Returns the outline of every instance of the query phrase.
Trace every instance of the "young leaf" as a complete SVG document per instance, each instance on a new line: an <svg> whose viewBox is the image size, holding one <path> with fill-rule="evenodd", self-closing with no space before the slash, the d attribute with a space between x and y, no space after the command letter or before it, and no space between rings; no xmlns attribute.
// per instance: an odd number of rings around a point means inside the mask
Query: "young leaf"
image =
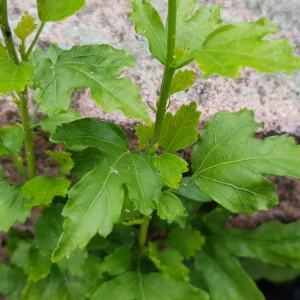
<svg viewBox="0 0 300 300"><path fill-rule="evenodd" d="M251 299L264 300L264 297L250 277L244 271L237 260L227 251L223 248L222 243L218 243L217 245L209 246L206 251L200 251L195 254L195 266L209 290L212 300L224 299L225 300L247 300Z"/></svg>
<svg viewBox="0 0 300 300"><path fill-rule="evenodd" d="M37 0L37 4L38 12L39 17L42 22L55 22L60 21L74 14L84 6L85 6L85 0Z"/></svg>
<svg viewBox="0 0 300 300"><path fill-rule="evenodd" d="M22 17L20 22L18 24L14 31L17 37L21 39L23 41L31 34L34 32L37 26L35 23L35 19L26 11Z"/></svg>
<svg viewBox="0 0 300 300"><path fill-rule="evenodd" d="M29 202L27 198L23 198L21 190L19 186L10 185L10 184L4 181L0 181L0 209L1 207L0 214L0 230L8 231L13 224L17 222L24 222L30 215L30 210L27 206L28 202Z"/></svg>
<svg viewBox="0 0 300 300"><path fill-rule="evenodd" d="M118 275L123 273L127 271L131 271L132 269L132 259L131 257L132 255L130 247L126 246L121 246L116 249L113 253L105 257L102 263L101 264L101 268L103 272L107 272L112 275Z"/></svg>
<svg viewBox="0 0 300 300"><path fill-rule="evenodd" d="M172 80L172 82L170 90L170 95L183 91L189 88L189 87L193 85L194 81L194 71L190 70L183 70L185 71L179 70L174 76Z"/></svg>
<svg viewBox="0 0 300 300"><path fill-rule="evenodd" d="M134 22L135 22L135 29L137 33L146 36L148 40L151 53L155 56L157 60L164 64L166 63L167 43L167 32L161 19L155 8L151 5L149 1L145 0L133 0L132 4L134 11L128 14L128 18Z"/></svg>
<svg viewBox="0 0 300 300"><path fill-rule="evenodd" d="M204 238L199 231L191 229L190 227L182 228L177 227L173 229L172 229L169 235L167 240L171 248L177 250L184 255L184 257L188 259L189 258L195 255L196 251L201 249L202 246L204 242Z"/></svg>
<svg viewBox="0 0 300 300"><path fill-rule="evenodd" d="M57 126L61 125L62 123L66 123L71 122L75 120L81 119L81 116L77 112L70 110L66 111L61 111L57 114L52 117L49 117L47 114L43 119L43 120L40 125L43 130L51 133L55 133Z"/></svg>
<svg viewBox="0 0 300 300"><path fill-rule="evenodd" d="M29 198L33 198L28 205L30 207L32 206L51 203L55 196L66 196L70 183L66 178L61 177L55 178L45 175L40 175L28 181L23 185L22 190L23 196Z"/></svg>
<svg viewBox="0 0 300 300"><path fill-rule="evenodd" d="M0 61L3 60L9 59L9 58L6 47L1 44L3 43L0 43Z"/></svg>
<svg viewBox="0 0 300 300"><path fill-rule="evenodd" d="M70 173L70 172L74 166L74 163L71 157L71 154L67 152L57 151L52 152L54 151L47 150L45 153L48 155L55 161L59 164L60 164L59 170L59 174L63 176L65 175L69 175Z"/></svg>
<svg viewBox="0 0 300 300"><path fill-rule="evenodd" d="M139 124L136 128L136 133L139 139L139 148L146 148L149 146L149 142L151 139L153 134L154 128L153 124L151 123L150 125L146 126L142 124Z"/></svg>
<svg viewBox="0 0 300 300"><path fill-rule="evenodd" d="M111 112L119 108L125 115L138 118L148 123L150 120L140 96L138 87L132 82L125 78L116 78L122 71L124 67L133 67L133 59L126 51L117 50L107 45L87 45L85 46L75 46L70 50L61 52L57 58L56 62L52 62L50 59L42 59L34 72L34 82L39 83L39 87L35 93L35 99L48 114L50 118L62 110L68 110L72 93L75 89L90 88L92 99L106 111Z"/></svg>
<svg viewBox="0 0 300 300"><path fill-rule="evenodd" d="M153 243L149 243L148 252L149 250L149 257L158 269L163 272L168 274L173 277L180 279L187 280L189 277L189 271L188 267L184 264L181 262L185 259L184 258L177 250L171 249L166 249L162 251L158 251L155 244Z"/></svg>
<svg viewBox="0 0 300 300"><path fill-rule="evenodd" d="M133 153L126 151L117 156L110 155L106 159L83 177L80 182L73 187L69 194L70 199L67 203L62 214L67 218L64 223L64 232L54 253L53 260L57 261L64 256L69 256L78 246L82 249L97 232L103 236L107 236L112 230L113 224L119 219L124 199L124 184L126 185L129 198L143 214L149 215L152 212L154 205L160 195L161 184L159 176L153 165L152 158L142 153Z"/></svg>
<svg viewBox="0 0 300 300"><path fill-rule="evenodd" d="M206 221L207 227L210 229L208 234L210 240L214 242L220 241L223 248L226 248L234 254L239 257L258 259L270 264L280 266L291 266L300 269L300 259L299 255L300 241L300 221L284 224L277 222L271 222L265 223L253 230L226 228L225 226L228 215L222 211L214 211L207 216Z"/></svg>
<svg viewBox="0 0 300 300"><path fill-rule="evenodd" d="M179 157L175 155L168 153L166 153L159 156L155 157L155 166L160 172L161 178L164 184L172 188L176 189L180 188L178 183L181 179L182 177L182 173L187 172L188 170L187 165L188 165L186 161Z"/></svg>
<svg viewBox="0 0 300 300"><path fill-rule="evenodd" d="M15 125L7 126L0 128L0 158L4 155L11 156L16 156L21 152L24 138L24 132L22 128L19 124L13 124Z"/></svg>
<svg viewBox="0 0 300 300"><path fill-rule="evenodd" d="M295 70L300 69L300 57L290 54L294 51L295 47L289 43L287 39L273 40L269 40L263 39L269 34L276 34L278 31L275 24L271 23L266 23L266 19L261 19L256 22L229 24L218 28L209 35L204 42L199 50L194 50L193 57L197 62L205 77L209 77L210 75L215 73L224 76L229 76L236 79L241 71L242 67L247 66L264 73L273 73L279 71L289 74Z"/></svg>
<svg viewBox="0 0 300 300"><path fill-rule="evenodd" d="M197 107L196 102L192 102L188 105L182 105L175 114L174 117L170 112L165 115L160 137L160 142L165 152L171 153L179 150L189 146L197 140L197 136L199 133L199 131L195 129L199 122L200 112L197 111Z"/></svg>
<svg viewBox="0 0 300 300"><path fill-rule="evenodd" d="M193 59L193 51L199 49L202 45L206 38L210 33L221 25L223 21L220 18L222 7L218 5L209 5L211 6L201 5L198 9L194 10L199 0L181 0L177 2L177 10L178 14L177 18L176 37L176 42L175 47L182 50L186 51L186 55L182 57L179 61L176 61L174 66L178 68L187 64Z"/></svg>
<svg viewBox="0 0 300 300"><path fill-rule="evenodd" d="M261 142L253 137L259 126L253 119L253 111L244 109L238 112L232 113L225 111L219 112L211 119L204 129L194 150L192 161L192 166L195 181L200 190L209 195L216 201L232 212L252 214L254 210L266 210L268 206L276 204L278 200L276 194L274 193L275 185L266 179L263 175L270 174L282 176L291 176L300 178L300 148L296 146L294 140L286 135L270 137Z"/></svg>
<svg viewBox="0 0 300 300"><path fill-rule="evenodd" d="M28 62L23 62L17 65L9 59L0 60L0 93L3 93L5 95L11 91L20 92L24 90L26 86L30 86L33 84L32 77L33 72L33 68Z"/></svg>
<svg viewBox="0 0 300 300"><path fill-rule="evenodd" d="M207 293L193 286L182 280L180 281L174 279L169 275L161 273L153 273L143 274L135 272L126 272L116 278L102 284L92 296L91 300L106 299L115 299L130 300L134 299L139 300L150 300L154 299L167 300L187 300L185 299L194 300L208 300L209 296ZM121 294L122 298L119 298Z"/></svg>
<svg viewBox="0 0 300 300"><path fill-rule="evenodd" d="M164 220L166 219L167 221L172 222L177 218L175 217L182 216L184 213L184 208L180 200L177 196L172 193L164 191L161 195L161 196L158 201L157 206L157 212L159 217Z"/></svg>

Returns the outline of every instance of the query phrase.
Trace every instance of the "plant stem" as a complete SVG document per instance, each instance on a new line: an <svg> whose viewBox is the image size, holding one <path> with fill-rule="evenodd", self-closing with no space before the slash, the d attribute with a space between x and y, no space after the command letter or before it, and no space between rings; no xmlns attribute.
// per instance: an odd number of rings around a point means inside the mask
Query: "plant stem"
<svg viewBox="0 0 300 300"><path fill-rule="evenodd" d="M0 0L0 26L7 50L11 60L17 64L19 63L19 61L12 37L12 32L11 32L8 20L7 5L7 0Z"/></svg>
<svg viewBox="0 0 300 300"><path fill-rule="evenodd" d="M142 249L145 245L147 237L148 230L151 218L152 218L152 215L147 215L149 216L145 216L143 223L142 223L140 228L139 245L140 249Z"/></svg>
<svg viewBox="0 0 300 300"><path fill-rule="evenodd" d="M27 87L23 92L19 93L20 101L20 105L19 105L21 113L22 119L23 129L24 127L25 138L26 154L28 166L29 176L30 178L34 178L36 175L36 167L34 151L33 140L33 131L31 125L28 108L28 98Z"/></svg>
<svg viewBox="0 0 300 300"><path fill-rule="evenodd" d="M168 25L167 32L168 30L167 51L167 55L163 78L162 82L160 98L159 98L156 116L156 120L153 134L150 147L156 144L159 140L161 130L166 111L167 103L169 97L172 80L176 69L172 67L173 58L175 46L176 34L176 11L177 9L176 0L168 0Z"/></svg>
<svg viewBox="0 0 300 300"><path fill-rule="evenodd" d="M34 38L34 39L31 44L28 50L25 55L26 61L28 61L30 55L35 45L38 40L41 33L45 25L45 22L42 22Z"/></svg>

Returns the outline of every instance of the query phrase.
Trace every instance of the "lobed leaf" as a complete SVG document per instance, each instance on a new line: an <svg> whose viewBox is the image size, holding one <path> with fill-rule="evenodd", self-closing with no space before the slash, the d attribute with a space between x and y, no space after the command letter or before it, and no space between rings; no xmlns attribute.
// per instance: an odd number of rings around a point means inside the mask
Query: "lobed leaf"
<svg viewBox="0 0 300 300"><path fill-rule="evenodd" d="M30 64L26 62L22 62L18 65L13 62L9 59L0 60L0 93L7 95L10 91L20 92L24 90L26 86L31 86L33 83L32 78L33 72L33 68Z"/></svg>
<svg viewBox="0 0 300 300"><path fill-rule="evenodd" d="M116 278L102 284L92 296L91 300L104 299L115 299L130 300L134 299L141 300L148 300L152 299L169 300L169 299L176 300L208 300L209 298L207 293L191 285L184 281L179 281L166 274L160 273L153 273L143 274L135 272L126 272Z"/></svg>
<svg viewBox="0 0 300 300"><path fill-rule="evenodd" d="M199 122L200 112L197 111L197 107L196 102L192 102L188 105L182 105L173 116L171 113L166 113L163 123L161 132L160 137L160 142L165 152L171 153L187 147L189 146L197 140L197 136L199 132L196 128Z"/></svg>
<svg viewBox="0 0 300 300"><path fill-rule="evenodd" d="M263 295L249 276L245 272L240 265L236 258L235 258L227 251L223 247L222 243L218 242L211 245L210 243L206 245L206 251L200 251L195 254L195 266L198 273L207 286L212 300L224 299L225 300L245 300L254 299L261 300L265 299Z"/></svg>
<svg viewBox="0 0 300 300"><path fill-rule="evenodd" d="M71 157L71 153L59 151L52 151L49 150L45 151L45 154L49 155L51 158L59 164L60 164L59 170L59 174L63 176L65 175L69 175L70 173L70 172L74 166L74 162Z"/></svg>
<svg viewBox="0 0 300 300"><path fill-rule="evenodd" d="M23 41L31 34L34 32L37 26L35 23L35 19L26 11L22 17L20 22L18 24L14 31L17 37L21 39Z"/></svg>
<svg viewBox="0 0 300 300"><path fill-rule="evenodd" d="M23 196L29 198L33 198L28 204L29 208L36 205L47 204L51 203L55 196L66 196L68 192L68 189L70 185L70 181L65 178L61 177L53 178L49 176L45 175L41 175L27 181L23 186L22 189Z"/></svg>
<svg viewBox="0 0 300 300"><path fill-rule="evenodd" d="M68 110L72 93L75 89L90 88L92 99L106 111L111 112L119 108L125 115L138 118L146 122L150 121L148 114L146 112L146 107L143 103L140 96L138 87L132 82L125 78L116 78L122 71L124 67L133 67L133 59L126 51L117 50L107 45L87 45L85 46L75 46L70 50L64 51L59 54L55 62L46 58L41 60L34 72L34 81L39 84L39 88L35 91L35 99L48 114L51 118L62 110Z"/></svg>
<svg viewBox="0 0 300 300"><path fill-rule="evenodd" d="M159 199L157 205L157 211L158 215L161 219L166 220L169 222L173 222L178 216L182 216L184 214L185 210L180 199L174 194L173 193L164 191Z"/></svg>
<svg viewBox="0 0 300 300"><path fill-rule="evenodd" d="M276 25L272 23L266 23L266 19L261 19L256 22L229 24L220 27L207 36L201 47L192 54L194 59L198 62L199 67L205 77L209 77L213 73L223 76L228 76L236 79L244 66L250 67L262 73L273 73L279 71L289 74L295 70L300 69L300 57L290 54L294 51L295 47L289 43L287 39L273 40L263 39L268 35L277 33Z"/></svg>
<svg viewBox="0 0 300 300"><path fill-rule="evenodd" d="M266 210L268 206L276 204L278 200L274 191L276 186L264 177L267 173L280 176L291 176L300 178L300 148L296 146L294 140L286 135L270 137L261 142L253 137L259 126L253 119L253 112L245 109L238 112L232 113L225 111L219 112L209 121L202 133L194 150L192 161L193 176L198 187L201 191L209 195L217 202L232 212L252 214L256 210Z"/></svg>
<svg viewBox="0 0 300 300"><path fill-rule="evenodd" d="M185 71L179 70L174 76L172 80L170 91L170 95L183 91L184 91L190 87L194 84L194 71L190 70L183 70Z"/></svg>
<svg viewBox="0 0 300 300"><path fill-rule="evenodd" d="M154 128L154 124L151 123L150 125L146 125L140 124L136 127L136 133L139 139L139 148L147 148L149 145L149 143L153 135Z"/></svg>
<svg viewBox="0 0 300 300"><path fill-rule="evenodd" d="M163 183L171 188L177 189L179 188L179 184L177 183L181 180L182 176L182 173L184 173L188 171L188 163L184 160L178 156L168 153L166 153L159 156L155 157L155 166L160 172L161 180L162 178Z"/></svg>
<svg viewBox="0 0 300 300"><path fill-rule="evenodd" d="M85 0L37 0L37 4L38 12L39 17L42 22L56 22L65 19L74 14L84 6L86 5Z"/></svg>

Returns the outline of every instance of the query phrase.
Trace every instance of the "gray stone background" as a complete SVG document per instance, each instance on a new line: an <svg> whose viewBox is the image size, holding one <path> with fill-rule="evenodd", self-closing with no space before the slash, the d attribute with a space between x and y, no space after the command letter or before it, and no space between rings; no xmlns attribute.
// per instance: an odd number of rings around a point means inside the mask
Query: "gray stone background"
<svg viewBox="0 0 300 300"><path fill-rule="evenodd" d="M177 94L172 99L170 106L170 111L175 111L182 104L197 101L199 109L202 113L202 123L206 122L217 111L225 109L236 111L244 107L254 109L256 121L264 124L264 131L268 132L272 130L279 132L286 132L300 136L300 71L294 72L291 76L279 73L273 75L261 74L246 68L237 81L227 78L213 76L206 80L202 79L200 72L193 63L191 67L196 69L196 82L188 91ZM60 47L68 49L73 45L83 45L92 43L109 44L119 49L124 49L133 55L136 61L135 69L126 70L125 74L133 80L140 88L144 101L149 101L154 105L159 91L163 68L153 57L149 52L147 40L135 33L133 23L127 20L127 13L132 10L130 0L87 0L87 5L80 12L66 20L56 23L47 23L38 45L44 49L51 43L57 43ZM262 17L266 17L277 24L279 29L278 37L287 37L296 48L295 53L300 54L300 0L270 0L266 1L250 0L213 0L209 1L199 1L200 4L218 4L223 5L223 18L225 23L232 22L255 21ZM121 113L106 114L91 100L88 90L75 93L72 106L84 116L95 117L112 120L116 122L123 122L127 119ZM27 11L37 18L36 4L34 0L8 0L11 29L15 28L23 12ZM5 98L0 96L0 125L8 123L9 119L2 116L17 112L15 104L11 103L9 97ZM165 19L167 12L167 0L152 0L153 4Z"/></svg>

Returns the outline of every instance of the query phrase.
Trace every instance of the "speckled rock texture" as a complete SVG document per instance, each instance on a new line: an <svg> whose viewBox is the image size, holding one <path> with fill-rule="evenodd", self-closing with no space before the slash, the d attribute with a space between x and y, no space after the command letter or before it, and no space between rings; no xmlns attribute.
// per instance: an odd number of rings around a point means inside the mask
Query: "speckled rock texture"
<svg viewBox="0 0 300 300"><path fill-rule="evenodd" d="M206 80L201 77L201 73L193 63L190 67L196 70L196 81L193 87L184 92L175 95L171 100L169 110L174 113L181 105L195 100L198 104L198 108L202 113L200 127L204 125L214 113L220 110L236 111L244 107L254 109L256 121L265 125L260 132L265 136L271 133L290 133L296 137L300 137L300 70L290 75L278 73L274 75L259 74L252 70L245 68L238 80L213 76ZM46 49L50 43L57 43L61 48L70 49L72 45L101 44L109 44L118 49L124 49L133 55L136 61L135 69L125 70L125 75L134 81L141 89L141 93L144 100L154 104L158 98L163 69L162 65L156 61L148 50L148 44L146 39L136 34L133 23L127 20L127 14L132 8L129 0L87 0L87 6L77 14L64 21L46 24L44 31L41 36L38 46ZM287 37L296 48L295 54L300 54L300 20L299 16L300 0L270 0L266 1L250 0L213 0L209 1L199 1L199 4L223 4L223 18L225 23L233 22L254 21L264 17L278 25L279 31L277 37ZM300 218L300 201L297 196L299 188L298 181L291 181L287 178L285 182L278 181L279 186L283 186L281 194L282 203L267 215L258 211L255 219L246 217L241 221L253 227L265 220L276 219L286 222ZM126 119L119 111L108 115L100 109L91 99L88 90L82 90L74 93L71 107L86 117L94 117L112 121L123 125L128 133L132 132L136 120ZM15 28L22 14L26 10L37 18L36 4L34 0L8 0L11 28ZM0 96L0 125L6 125L20 118L16 105L12 103L9 97L5 98ZM153 4L165 19L167 12L167 0L152 0ZM238 226L239 218L234 218L231 223ZM38 143L44 143L42 138ZM149 113L154 117L150 109ZM38 151L44 147L40 146ZM45 158L41 157L40 162Z"/></svg>

